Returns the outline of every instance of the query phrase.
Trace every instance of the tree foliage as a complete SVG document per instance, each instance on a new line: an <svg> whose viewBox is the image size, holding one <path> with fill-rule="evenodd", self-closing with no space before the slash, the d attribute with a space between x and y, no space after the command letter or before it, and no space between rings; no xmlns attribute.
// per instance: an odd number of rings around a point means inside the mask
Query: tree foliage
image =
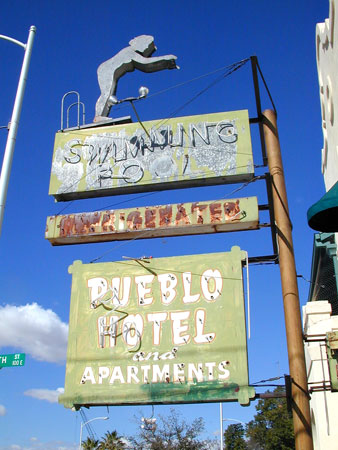
<svg viewBox="0 0 338 450"><path fill-rule="evenodd" d="M99 441L95 439L91 439L89 436L85 441L82 441L82 449L85 450L96 450L99 444Z"/></svg>
<svg viewBox="0 0 338 450"><path fill-rule="evenodd" d="M227 427L227 428L224 433L224 437L225 449L228 450L247 450L248 448L247 444L244 438L245 430L242 424L232 424Z"/></svg>
<svg viewBox="0 0 338 450"><path fill-rule="evenodd" d="M292 418L287 410L286 399L284 398L267 398L265 399L260 399L256 407L257 414L255 415L253 420L248 423L246 431L246 435L252 444L258 445L261 450L284 450L295 449L294 435L293 428ZM284 391L282 387L278 387L273 391L277 393Z"/></svg>
<svg viewBox="0 0 338 450"><path fill-rule="evenodd" d="M85 441L82 441L82 449L85 450L122 450L126 448L125 444L115 430L111 432L106 432L104 437L99 441L88 437Z"/></svg>
<svg viewBox="0 0 338 450"><path fill-rule="evenodd" d="M146 427L142 429L137 437L131 437L130 439L137 449L162 450L208 450L212 442L203 440L199 436L205 430L204 422L202 418L195 419L191 424L187 423L173 408L167 417L159 416L156 429L151 429Z"/></svg>
<svg viewBox="0 0 338 450"><path fill-rule="evenodd" d="M121 450L125 449L125 445L120 436L119 437L116 431L111 431L113 432L106 432L103 440L101 440L99 446L98 445L98 450Z"/></svg>
<svg viewBox="0 0 338 450"><path fill-rule="evenodd" d="M118 435L116 431L106 433L104 437L99 442L88 438L82 444L84 450L121 450L127 447L125 442L129 441L128 448L150 450L208 450L219 448L219 443L211 440L202 440L201 435L205 430L204 420L200 417L188 424L173 408L168 416L159 416L155 424L153 420L145 422L138 421L144 425L136 436L131 437L127 441ZM256 413L253 420L249 422L245 428L240 424L232 424L228 426L224 433L225 450L293 450L295 447L292 418L287 409L285 398L266 398L259 400L256 406ZM273 391L278 394L285 389L278 387Z"/></svg>

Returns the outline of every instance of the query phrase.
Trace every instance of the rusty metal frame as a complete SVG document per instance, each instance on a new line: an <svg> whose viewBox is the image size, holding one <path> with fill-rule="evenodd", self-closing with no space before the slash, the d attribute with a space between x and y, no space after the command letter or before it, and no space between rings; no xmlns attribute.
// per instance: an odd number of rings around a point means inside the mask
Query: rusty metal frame
<svg viewBox="0 0 338 450"><path fill-rule="evenodd" d="M277 116L277 113L275 105L263 75L258 62L257 56L251 56L250 58L255 98L257 117L248 119L250 124L258 124L260 137L261 149L263 164L266 167L268 163L263 128L263 120L259 82L258 74L259 74L263 82L265 88L270 99L273 109ZM268 172L259 178L265 179L268 202L268 207L260 207L260 210L269 210L270 226L273 251L273 255L253 257L249 258L249 262L253 263L268 262L274 262L275 264L279 263L277 239L277 228L276 230L272 192L272 182L270 173Z"/></svg>
<svg viewBox="0 0 338 450"><path fill-rule="evenodd" d="M271 177L270 173L266 173L265 176L266 186L268 199L269 209L270 222L271 234L273 249L274 254L277 256L277 260L276 263L278 262L278 253L277 234L277 230L275 221L275 217L273 205L272 186Z"/></svg>
<svg viewBox="0 0 338 450"><path fill-rule="evenodd" d="M262 154L263 162L264 166L267 166L267 158L263 130L262 113L260 93L259 83L258 76L257 67L258 63L256 55L250 57L251 62L252 76L253 80L255 97L257 116L254 123L258 123L260 136Z"/></svg>
<svg viewBox="0 0 338 450"><path fill-rule="evenodd" d="M263 162L264 166L267 166L267 157L264 137L263 128L263 120L261 104L260 90L259 86L258 71L262 80L272 105L273 109L277 117L277 111L273 100L270 92L259 65L258 61L257 56L251 56L250 58L255 97L257 116L256 118L251 118L249 123L258 123L260 136Z"/></svg>

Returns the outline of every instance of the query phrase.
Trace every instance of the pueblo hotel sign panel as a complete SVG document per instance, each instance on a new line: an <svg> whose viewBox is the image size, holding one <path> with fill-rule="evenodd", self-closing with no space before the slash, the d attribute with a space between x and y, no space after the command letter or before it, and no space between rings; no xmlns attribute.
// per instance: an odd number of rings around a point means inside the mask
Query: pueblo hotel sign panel
<svg viewBox="0 0 338 450"><path fill-rule="evenodd" d="M65 392L58 399L67 408L100 405L228 401L238 400L243 405L248 404L255 394L254 389L248 386L248 372L242 270L242 262L247 254L234 246L230 252L152 259L132 260L108 263L84 264L76 260L69 269L72 274L72 288L66 373Z"/></svg>
<svg viewBox="0 0 338 450"><path fill-rule="evenodd" d="M155 190L169 189L245 181L251 179L254 173L248 112L244 110L151 121L143 123L144 128L138 123L98 127L94 129L82 129L56 133L51 174L49 194L54 196L57 201L65 201L74 199Z"/></svg>

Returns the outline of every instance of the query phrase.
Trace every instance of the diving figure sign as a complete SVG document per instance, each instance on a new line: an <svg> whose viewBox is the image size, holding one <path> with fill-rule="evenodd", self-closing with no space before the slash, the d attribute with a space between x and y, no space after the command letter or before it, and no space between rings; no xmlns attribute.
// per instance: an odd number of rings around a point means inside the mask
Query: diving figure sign
<svg viewBox="0 0 338 450"><path fill-rule="evenodd" d="M129 46L123 49L110 59L104 62L99 66L97 71L98 77L98 81L101 92L101 94L96 104L94 122L99 122L108 117L111 107L113 103L109 97L116 95L118 80L124 75L137 69L143 72L154 72L166 69L174 69L179 67L176 64L176 56L172 55L166 55L155 57L150 56L155 52L156 48L153 37L148 35L141 35L136 37L129 42Z"/></svg>

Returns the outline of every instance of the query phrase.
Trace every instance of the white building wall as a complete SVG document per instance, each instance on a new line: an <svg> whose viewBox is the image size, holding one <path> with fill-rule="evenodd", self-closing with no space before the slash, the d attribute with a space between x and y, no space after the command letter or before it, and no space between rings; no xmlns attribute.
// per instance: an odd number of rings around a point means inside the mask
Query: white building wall
<svg viewBox="0 0 338 450"><path fill-rule="evenodd" d="M330 7L329 18L323 23L318 23L316 27L316 55L322 118L323 143L322 154L322 172L324 179L325 187L327 192L338 180L338 0L329 0ZM335 233L335 240L338 244L338 233Z"/></svg>
<svg viewBox="0 0 338 450"><path fill-rule="evenodd" d="M330 381L325 340L327 332L338 331L338 316L331 316L331 304L327 301L313 301L303 307L303 320L304 334L307 338L305 344L305 354L309 386L311 397L310 403L314 450L338 450L338 392L332 392L324 389L330 386ZM316 25L316 53L322 120L323 139L322 160L322 172L327 192L338 180L338 0L329 0L329 19ZM338 232L335 236L336 244L338 241Z"/></svg>
<svg viewBox="0 0 338 450"><path fill-rule="evenodd" d="M327 191L337 182L338 178L338 0L330 0L330 17L323 22L316 25L316 54L322 117L323 142L322 157L322 171L324 178L325 186Z"/></svg>
<svg viewBox="0 0 338 450"><path fill-rule="evenodd" d="M306 338L305 349L305 354L309 387L311 398L310 405L312 424L313 441L315 450L338 450L338 429L337 425L338 415L338 392L333 392L323 389L330 387L330 381L325 340L327 331L338 331L338 316L331 316L331 304L327 301L317 301L315 302L309 302L303 308L303 322L304 334Z"/></svg>

